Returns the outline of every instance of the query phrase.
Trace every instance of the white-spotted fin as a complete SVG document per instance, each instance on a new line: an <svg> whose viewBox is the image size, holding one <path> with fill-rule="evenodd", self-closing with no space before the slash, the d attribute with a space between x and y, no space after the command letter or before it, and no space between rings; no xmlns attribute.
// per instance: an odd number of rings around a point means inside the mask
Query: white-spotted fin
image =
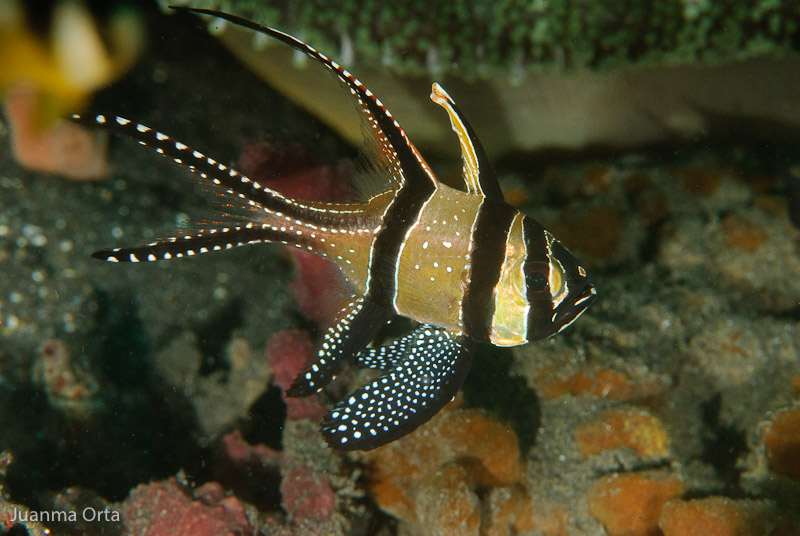
<svg viewBox="0 0 800 536"><path fill-rule="evenodd" d="M359 389L346 399L336 405L323 421L322 432L329 444L348 449L370 449L378 440L384 443L401 437L428 420L453 398L462 384L471 363L474 350L474 341L444 329L426 325L415 331L413 336L404 347L404 353L388 372Z"/></svg>
<svg viewBox="0 0 800 536"><path fill-rule="evenodd" d="M386 371L393 367L408 354L410 346L419 339L420 333L431 328L427 325L421 325L417 329L406 335L397 339L392 342L376 348L370 348L359 353L355 357L356 363L362 367Z"/></svg>
<svg viewBox="0 0 800 536"><path fill-rule="evenodd" d="M351 360L353 356L371 342L381 327L393 316L363 297L351 296L347 304L339 312L331 325L325 332L316 360L311 366L300 373L287 391L287 396L300 397L307 396L319 391L330 383L341 370L343 366Z"/></svg>

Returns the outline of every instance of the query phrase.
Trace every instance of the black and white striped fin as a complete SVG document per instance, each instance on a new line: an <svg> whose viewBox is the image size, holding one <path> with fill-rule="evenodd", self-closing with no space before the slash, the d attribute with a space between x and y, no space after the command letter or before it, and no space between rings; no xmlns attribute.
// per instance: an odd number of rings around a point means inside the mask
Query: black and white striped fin
<svg viewBox="0 0 800 536"><path fill-rule="evenodd" d="M457 134L462 152L463 174L467 193L482 196L492 201L503 202L504 197L497 178L490 164L484 149L469 123L460 111L451 97L438 83L434 83L432 87L431 99L445 109L450 117L452 130Z"/></svg>
<svg viewBox="0 0 800 536"><path fill-rule="evenodd" d="M391 317L389 313L364 297L357 298L354 294L336 316L332 325L326 331L315 363L300 373L286 392L287 396L296 397L308 396L317 392L329 384L341 370L343 366L351 360L352 356L362 350L374 338L378 331Z"/></svg>
<svg viewBox="0 0 800 536"><path fill-rule="evenodd" d="M259 25L246 19L216 10L171 6L174 9L213 16L277 39L323 64L328 69L344 84L357 99L378 141L381 157L386 160L388 169L392 176L402 184L406 182L413 184L427 183L435 185L438 181L425 161L407 136L404 130L380 100L359 80L336 62L309 45L290 35L275 29Z"/></svg>
<svg viewBox="0 0 800 536"><path fill-rule="evenodd" d="M109 250L102 250L92 253L91 257L111 262L141 262L163 260L193 256L199 254L229 249L240 246L264 242L284 242L284 234L277 232L268 225L248 224L244 226L202 230L193 234L187 234L158 241L142 246L127 248L116 248Z"/></svg>
<svg viewBox="0 0 800 536"><path fill-rule="evenodd" d="M122 117L101 115L87 116L73 114L72 120L80 124L97 127L127 136L152 149L159 154L171 160L195 174L210 186L252 207L260 208L271 213L283 214L294 217L301 215L307 208L291 199L261 185L236 170L225 165L160 132Z"/></svg>
<svg viewBox="0 0 800 536"><path fill-rule="evenodd" d="M390 370L369 384L362 387L337 405L324 419L321 427L324 438L333 447L344 450L369 450L383 445L411 432L426 422L454 397L463 382L474 355L475 343L466 336L431 326L415 332L415 338L409 342L410 347L407 356Z"/></svg>

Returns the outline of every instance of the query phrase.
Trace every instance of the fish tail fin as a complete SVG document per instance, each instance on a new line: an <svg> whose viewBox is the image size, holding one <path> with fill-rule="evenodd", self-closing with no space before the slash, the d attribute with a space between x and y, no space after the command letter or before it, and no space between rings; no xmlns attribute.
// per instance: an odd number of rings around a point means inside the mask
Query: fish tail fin
<svg viewBox="0 0 800 536"><path fill-rule="evenodd" d="M91 255L96 258L113 262L134 262L170 259L263 242L274 242L294 246L314 252L314 229L338 224L350 226L360 225L365 205L342 203L329 203L297 200L262 185L231 167L221 163L158 131L118 116L95 115L87 116L76 114L71 119L80 124L97 127L132 138L193 173L203 185L220 194L219 199L225 202L224 211L214 216L216 221L201 228L193 227L192 231L180 230L177 235L142 246L97 251ZM237 218L236 210L253 213L243 219Z"/></svg>

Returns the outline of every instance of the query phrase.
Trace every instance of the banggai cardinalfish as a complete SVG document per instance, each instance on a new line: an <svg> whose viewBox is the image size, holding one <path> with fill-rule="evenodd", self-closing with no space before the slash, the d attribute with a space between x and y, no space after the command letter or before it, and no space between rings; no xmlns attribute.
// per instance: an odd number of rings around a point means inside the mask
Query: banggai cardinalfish
<svg viewBox="0 0 800 536"><path fill-rule="evenodd" d="M336 404L323 420L322 433L331 447L349 450L375 448L408 434L435 415L458 391L470 366L477 342L511 347L554 335L576 320L594 300L597 293L577 259L541 224L508 205L475 132L445 90L434 82L431 99L446 111L461 146L463 165L463 189L451 188L438 180L396 120L376 96L343 67L320 52L286 33L217 11L180 8L192 12L212 15L276 39L317 61L336 75L357 101L375 142L375 171L386 177L386 187L360 203L333 203L298 200L283 195L161 133L121 117L98 115L92 117L74 116L74 120L128 135L198 175L231 201L249 208L249 215L229 227L210 228L137 247L97 251L93 256L110 262L134 262L173 259L263 242L288 244L321 255L338 265L354 291L323 336L315 363L299 374L286 394L305 397L321 390L348 364L380 370L385 373ZM412 332L382 347L368 347L380 328L398 314L420 323Z"/></svg>

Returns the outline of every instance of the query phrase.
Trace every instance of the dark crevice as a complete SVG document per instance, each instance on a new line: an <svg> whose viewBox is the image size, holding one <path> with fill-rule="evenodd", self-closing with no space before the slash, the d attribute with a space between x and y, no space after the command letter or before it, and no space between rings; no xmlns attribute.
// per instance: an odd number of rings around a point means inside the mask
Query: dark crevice
<svg viewBox="0 0 800 536"><path fill-rule="evenodd" d="M281 476L278 460L279 452L282 448L282 436L286 415L286 406L280 389L274 386L267 389L248 409L248 419L239 423L238 428L244 440L251 445L265 445L274 451L274 456L265 454L253 456L248 455L243 459L232 460L228 453L222 452L218 463L214 464L214 479L225 487L230 489L236 497L255 506L262 512L280 511L282 500L280 489Z"/></svg>
<svg viewBox="0 0 800 536"><path fill-rule="evenodd" d="M207 376L219 370L229 370L230 366L225 351L235 329L243 325L242 312L243 308L241 299L234 299L219 309L201 324L197 325L193 330L197 337L197 347L201 354L200 375Z"/></svg>
<svg viewBox="0 0 800 536"><path fill-rule="evenodd" d="M800 322L800 305L796 306L771 313L770 316L778 320L785 320L797 322Z"/></svg>
<svg viewBox="0 0 800 536"><path fill-rule="evenodd" d="M132 294L112 296L102 291L98 291L93 302L96 325L88 340L96 341L96 347L87 353L94 356L93 365L109 381L118 387L143 383L147 374L147 368L144 364L144 358L150 350L138 312L138 301Z"/></svg>
<svg viewBox="0 0 800 536"><path fill-rule="evenodd" d="M286 407L280 387L271 386L248 408L248 420L239 427L246 442L253 444L264 444L269 447L278 450L282 449L282 434L286 416Z"/></svg>
<svg viewBox="0 0 800 536"><path fill-rule="evenodd" d="M28 536L29 532L21 525L17 524L10 528L6 533L9 536Z"/></svg>
<svg viewBox="0 0 800 536"><path fill-rule="evenodd" d="M719 423L719 418L721 407L721 395L718 393L702 405L702 419L706 426L707 434L703 441L703 452L701 456L702 461L712 466L716 474L722 481L725 487L725 493L731 496L740 495L742 491L739 484L741 470L737 466L737 462L747 450L746 437L744 431L739 430L733 426Z"/></svg>
<svg viewBox="0 0 800 536"><path fill-rule="evenodd" d="M480 345L471 369L465 381L463 389L464 397L468 405L488 409L513 427L519 439L521 452L526 452L535 442L541 419L541 411L538 398L535 392L527 386L526 381L521 377L512 373L513 355L511 350L487 345Z"/></svg>
<svg viewBox="0 0 800 536"><path fill-rule="evenodd" d="M646 235L640 247L640 259L643 264L654 263L658 260L658 256L662 235L663 221L646 227Z"/></svg>

